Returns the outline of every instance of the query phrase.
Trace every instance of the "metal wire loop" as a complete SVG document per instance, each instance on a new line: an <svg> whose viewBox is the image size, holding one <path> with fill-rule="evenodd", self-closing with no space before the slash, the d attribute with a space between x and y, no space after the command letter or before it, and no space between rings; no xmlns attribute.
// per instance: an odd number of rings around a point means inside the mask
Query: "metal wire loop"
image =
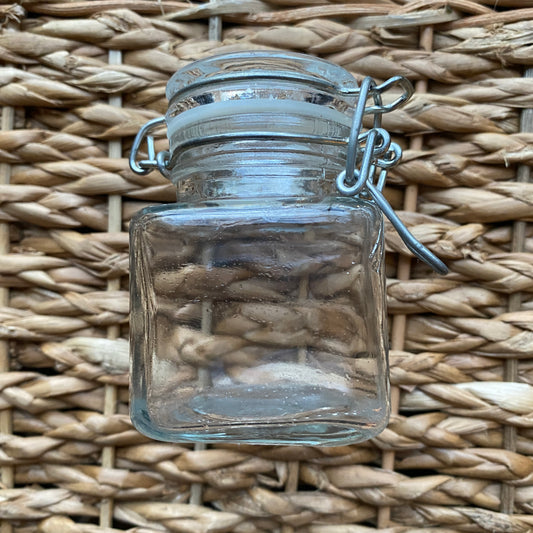
<svg viewBox="0 0 533 533"><path fill-rule="evenodd" d="M337 176L336 184L339 191L344 195L356 195L360 193L368 180L370 179L371 171L373 167L373 162L380 153L382 153L388 149L387 142L390 141L390 136L382 134L384 130L374 129L370 129L366 137L366 142L362 157L361 166L360 170L355 169L353 174L355 178L351 184L348 178L348 167ZM383 139L381 145L377 145L377 138Z"/></svg>
<svg viewBox="0 0 533 533"><path fill-rule="evenodd" d="M154 138L151 132L157 128L164 125L165 121L165 117L160 117L149 121L141 127L134 140L130 154L129 161L130 168L136 173L142 175L147 175L153 170L160 168L159 161L158 159L160 154L155 154ZM148 159L137 162L137 156L140 148L146 137Z"/></svg>
<svg viewBox="0 0 533 533"><path fill-rule="evenodd" d="M351 188L356 182L355 171L356 164L358 157L360 137L363 124L363 118L365 113L366 103L370 90L375 87L375 83L371 78L367 77L363 81L359 90L359 97L354 112L347 149L347 157L344 182Z"/></svg>
<svg viewBox="0 0 533 533"><path fill-rule="evenodd" d="M377 160L377 166L383 169L388 169L398 164L401 159L402 155L402 150L400 146L395 143L391 143L388 150L385 155L385 158Z"/></svg>
<svg viewBox="0 0 533 533"><path fill-rule="evenodd" d="M374 92L379 95L379 103L375 101L375 105L372 107L366 108L366 114L376 114L381 115L395 110L409 100L414 93L414 89L411 83L405 78L401 76L394 76L383 83L374 87ZM381 101L381 96L393 87L398 87L402 90L402 94L391 103L383 105Z"/></svg>
<svg viewBox="0 0 533 533"><path fill-rule="evenodd" d="M391 146L391 137L389 133L385 129L381 128L373 129L369 131L375 131L375 140L372 147L372 156L375 158L380 155L387 154Z"/></svg>
<svg viewBox="0 0 533 533"><path fill-rule="evenodd" d="M353 196L358 194L362 187L360 187L360 173L358 170L354 170L354 175L356 179L353 185L347 184L346 177L346 170L341 171L336 178L336 188L342 195L347 196Z"/></svg>

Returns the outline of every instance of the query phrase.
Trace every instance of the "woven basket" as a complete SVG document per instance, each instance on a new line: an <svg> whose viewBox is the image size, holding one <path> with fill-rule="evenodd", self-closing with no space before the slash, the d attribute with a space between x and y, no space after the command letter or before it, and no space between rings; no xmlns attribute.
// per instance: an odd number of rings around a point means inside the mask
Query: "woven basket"
<svg viewBox="0 0 533 533"><path fill-rule="evenodd" d="M0 103L2 114L0 138L0 408L2 486L0 492L1 533L223 532L275 533L454 532L524 533L533 529L533 224L533 184L528 182L533 153L533 70L533 0L371 0L342 3L325 0L217 0L202 4L161 0L44 1L0 5ZM385 126L405 148L404 161L393 173L385 193L414 235L448 263L450 274L442 279L411 258L394 230L387 231L393 413L389 427L372 442L338 448L169 445L151 441L133 430L128 414L128 229L129 218L143 206L174 200L174 188L157 172L142 178L129 171L127 160L133 137L143 123L165 112L164 85L181 65L217 52L274 47L312 54L340 63L358 78L368 74L379 81L400 73L415 83L417 93L405 107L385 118Z"/></svg>

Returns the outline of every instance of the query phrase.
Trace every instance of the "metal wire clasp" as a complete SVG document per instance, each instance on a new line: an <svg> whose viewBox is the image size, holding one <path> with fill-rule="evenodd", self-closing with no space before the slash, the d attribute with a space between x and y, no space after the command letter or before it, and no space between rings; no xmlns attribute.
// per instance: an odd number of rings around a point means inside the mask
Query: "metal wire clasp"
<svg viewBox="0 0 533 533"><path fill-rule="evenodd" d="M149 121L141 127L134 140L130 154L129 161L130 168L136 173L140 175L146 175L157 168L166 178L170 177L169 167L170 153L167 151L162 151L156 154L155 150L154 139L152 131L165 124L165 117L160 117ZM146 138L148 153L148 159L141 160L137 162L137 156L140 148L145 138Z"/></svg>
<svg viewBox="0 0 533 533"><path fill-rule="evenodd" d="M346 168L338 176L336 182L337 188L340 193L347 196L369 196L373 199L393 225L409 250L438 273L445 275L448 271L446 265L414 237L395 212L382 193L388 171L400 161L402 153L400 146L392 142L389 133L381 127L381 115L396 108L409 99L413 92L412 86L404 77L394 77L378 87L371 78L365 78L358 92L359 97L354 114L350 136L348 142ZM394 85L400 85L403 89L402 95L388 106L383 106L381 96L383 92ZM372 128L361 134L364 114L374 114L374 123ZM369 97L373 98L375 106L367 107L366 103ZM376 173L379 177L374 185Z"/></svg>

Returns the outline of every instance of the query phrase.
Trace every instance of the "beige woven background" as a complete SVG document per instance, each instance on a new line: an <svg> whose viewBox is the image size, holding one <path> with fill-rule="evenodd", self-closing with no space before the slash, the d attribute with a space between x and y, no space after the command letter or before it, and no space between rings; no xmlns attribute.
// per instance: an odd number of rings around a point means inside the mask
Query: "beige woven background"
<svg viewBox="0 0 533 533"><path fill-rule="evenodd" d="M160 0L4 2L0 6L0 107L0 410L2 486L0 492L1 533L224 532L247 533L365 533L376 529L393 533L429 531L526 533L533 530L533 225L533 184L527 182L533 157L533 79L533 0L375 0L342 2L322 0L216 0L206 4ZM386 118L385 125L405 148L405 158L390 180L386 194L416 236L449 264L450 274L442 279L409 257L395 232L388 231L388 285L394 413L389 428L375 441L341 448L182 446L149 441L132 428L128 415L128 257L128 223L133 213L146 205L173 200L173 188L157 172L142 178L129 171L126 157L139 125L165 111L164 87L170 75L182 65L215 52L275 47L318 55L343 65L357 76L370 75L379 80L401 73L416 83L417 93L406 107Z"/></svg>

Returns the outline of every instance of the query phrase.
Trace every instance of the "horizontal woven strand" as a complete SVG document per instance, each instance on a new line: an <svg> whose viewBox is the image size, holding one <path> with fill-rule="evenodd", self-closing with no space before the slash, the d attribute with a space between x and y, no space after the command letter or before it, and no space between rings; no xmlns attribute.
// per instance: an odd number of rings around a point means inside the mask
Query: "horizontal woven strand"
<svg viewBox="0 0 533 533"><path fill-rule="evenodd" d="M391 356L392 376L393 383L404 386L419 386L406 397L406 406L411 407L410 398L416 401L418 391L434 391L433 383L449 382L435 390L459 406L469 405L482 408L494 405L520 416L515 420L528 428L528 415L533 393L530 385L515 383L486 382L486 391L463 372L461 365L469 369L468 359L450 357L449 361L442 353L428 353L412 354L405 352L393 352ZM33 375L20 374L22 382L29 376L30 380L21 390L21 398L28 393L44 399L65 394L63 387L73 387L80 392L93 389L98 385L91 385L91 380L115 380L119 383L124 383L124 373L128 371L127 343L121 339L114 341L98 338L93 339L76 337L60 343L46 344L42 347L44 355L62 365L65 375L71 374L74 378L62 380L60 375L55 381L51 378L33 382ZM461 390L467 391L463 394L466 405L453 396ZM22 352L21 357L33 356ZM434 401L443 401L440 396ZM475 398L486 398L481 402Z"/></svg>

